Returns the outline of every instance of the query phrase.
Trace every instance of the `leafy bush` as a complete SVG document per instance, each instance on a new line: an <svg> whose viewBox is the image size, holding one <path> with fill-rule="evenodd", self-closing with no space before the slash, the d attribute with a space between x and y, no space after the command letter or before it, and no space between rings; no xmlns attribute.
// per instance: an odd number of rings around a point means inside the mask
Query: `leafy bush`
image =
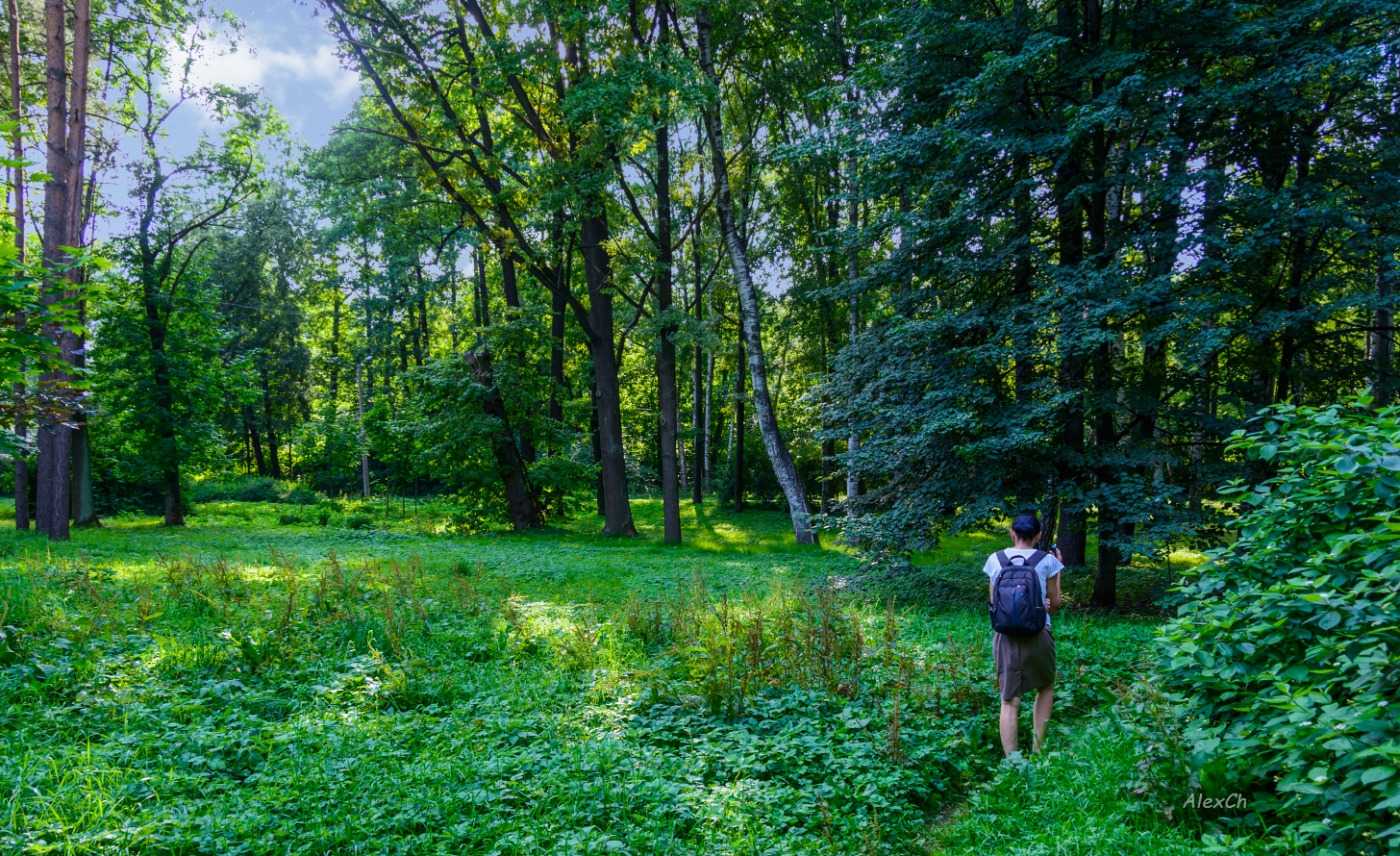
<svg viewBox="0 0 1400 856"><path fill-rule="evenodd" d="M280 481L271 478L260 477L245 477L229 480L211 480L198 483L191 492L192 498L199 502L260 502L305 505L314 505L322 499L316 492L296 482Z"/></svg>
<svg viewBox="0 0 1400 856"><path fill-rule="evenodd" d="M1238 542L1186 577L1180 590L1187 601L1162 633L1168 679L1186 702L1190 721L1186 737L1203 778L1245 792L1265 823L1295 824L1316 853L1392 853L1400 848L1400 720L1388 707L1400 699L1400 593L1400 407L1372 411L1364 399L1320 409L1286 406L1267 411L1258 430L1233 435L1232 449L1274 473L1255 487L1237 483L1229 492L1241 505Z"/></svg>
<svg viewBox="0 0 1400 856"><path fill-rule="evenodd" d="M372 528L374 524L374 518L367 514L357 513L347 515L344 521L344 528L352 530L359 530Z"/></svg>

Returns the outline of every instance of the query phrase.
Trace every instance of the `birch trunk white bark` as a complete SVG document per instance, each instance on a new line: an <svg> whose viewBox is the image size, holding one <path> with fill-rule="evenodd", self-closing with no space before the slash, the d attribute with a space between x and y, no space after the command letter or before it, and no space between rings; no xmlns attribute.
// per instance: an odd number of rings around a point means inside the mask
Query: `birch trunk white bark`
<svg viewBox="0 0 1400 856"><path fill-rule="evenodd" d="M728 252L739 297L742 335L746 347L753 400L760 432L777 480L787 499L797 544L811 544L815 541L804 491L773 411L767 378L756 291L750 272L746 250L740 238L735 220L723 144L720 110L719 80L714 67L708 10L703 5L696 11L697 39L701 66L707 78L716 88L715 99L702 112L716 183L715 203L722 234Z"/></svg>

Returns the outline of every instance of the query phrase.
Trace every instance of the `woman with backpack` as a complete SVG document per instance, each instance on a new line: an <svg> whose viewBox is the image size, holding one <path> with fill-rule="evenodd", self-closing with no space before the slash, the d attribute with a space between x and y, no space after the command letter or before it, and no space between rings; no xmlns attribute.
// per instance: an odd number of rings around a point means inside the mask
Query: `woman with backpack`
<svg viewBox="0 0 1400 856"><path fill-rule="evenodd" d="M1037 516L1030 511L1017 515L1010 529L1015 544L988 557L983 569L989 578L990 612L994 631L994 660L1002 701L1000 713L1000 737L1007 757L1017 750L1020 697L1031 689L1036 691L1033 712L1033 751L1039 754L1052 711L1056 658L1050 616L1058 612L1061 602L1060 573L1064 567L1055 548L1050 554L1035 547L1043 529Z"/></svg>

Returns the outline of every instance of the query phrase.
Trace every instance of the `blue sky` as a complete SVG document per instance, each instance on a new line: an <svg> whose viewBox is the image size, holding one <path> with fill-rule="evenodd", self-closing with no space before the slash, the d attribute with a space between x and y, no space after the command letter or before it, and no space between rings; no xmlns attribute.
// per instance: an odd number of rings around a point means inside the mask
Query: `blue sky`
<svg viewBox="0 0 1400 856"><path fill-rule="evenodd" d="M217 82L241 88L260 89L289 124L291 135L314 148L326 143L336 124L348 114L361 90L358 74L344 66L335 51L336 41L326 31L327 18L313 14L317 5L299 0L224 0L222 6L243 21L243 32L232 40L226 36L206 46L193 71L194 86ZM218 137L219 128L196 101L182 105L167 125L166 151L181 154L191 151L200 137ZM117 207L112 216L100 219L94 229L94 238L111 238L129 228L130 177L124 164L100 177L106 197ZM131 143L125 140L120 147L129 156Z"/></svg>
<svg viewBox="0 0 1400 856"><path fill-rule="evenodd" d="M196 71L200 79L244 87L260 87L291 126L292 133L315 147L325 142L336 122L347 114L360 90L357 74L343 66L335 51L335 40L326 32L326 16L314 16L315 4L291 0L226 0L222 5L244 22L245 29L237 49L210 50Z"/></svg>

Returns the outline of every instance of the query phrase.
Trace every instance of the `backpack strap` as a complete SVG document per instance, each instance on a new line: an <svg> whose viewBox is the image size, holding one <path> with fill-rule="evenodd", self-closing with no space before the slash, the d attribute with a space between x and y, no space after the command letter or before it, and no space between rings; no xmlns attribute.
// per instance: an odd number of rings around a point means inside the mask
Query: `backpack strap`
<svg viewBox="0 0 1400 856"><path fill-rule="evenodd" d="M995 554L998 560L1000 566L1004 567L1010 564L1010 559L1003 549Z"/></svg>
<svg viewBox="0 0 1400 856"><path fill-rule="evenodd" d="M1026 565L1033 569L1037 568L1041 561L1049 555L1047 552L1040 550L1036 550L1031 556L1026 559Z"/></svg>

